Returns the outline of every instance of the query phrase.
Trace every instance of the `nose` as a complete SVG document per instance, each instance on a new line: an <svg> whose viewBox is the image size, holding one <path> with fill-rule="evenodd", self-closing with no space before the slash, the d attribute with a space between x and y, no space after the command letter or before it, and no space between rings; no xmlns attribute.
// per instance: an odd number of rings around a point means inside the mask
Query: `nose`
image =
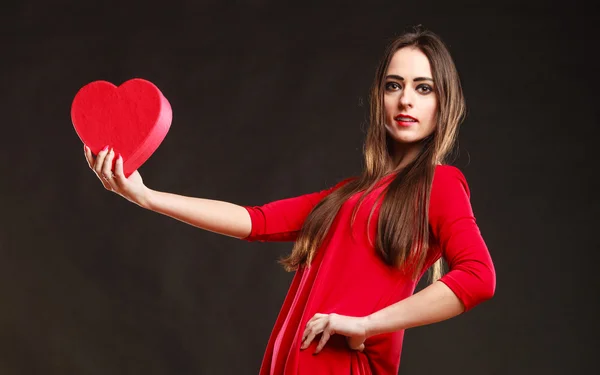
<svg viewBox="0 0 600 375"><path fill-rule="evenodd" d="M400 94L399 101L399 107L402 108L411 108L413 107L414 99L414 94L411 89L405 88L404 88Z"/></svg>

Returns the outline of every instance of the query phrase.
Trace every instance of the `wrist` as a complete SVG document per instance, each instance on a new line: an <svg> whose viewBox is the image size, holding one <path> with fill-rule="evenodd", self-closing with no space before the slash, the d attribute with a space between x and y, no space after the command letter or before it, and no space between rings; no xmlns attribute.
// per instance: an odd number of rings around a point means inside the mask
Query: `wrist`
<svg viewBox="0 0 600 375"><path fill-rule="evenodd" d="M144 186L143 189L143 193L142 193L140 198L134 203L138 204L141 207L145 209L152 210L154 195L152 190Z"/></svg>
<svg viewBox="0 0 600 375"><path fill-rule="evenodd" d="M375 335L374 332L373 320L372 315L367 315L369 316L366 316L361 319L361 323L364 329L365 335L365 339Z"/></svg>
<svg viewBox="0 0 600 375"><path fill-rule="evenodd" d="M404 329L404 327L398 326L399 322L392 322L387 318L380 313L382 312L375 312L363 318L363 324L365 332L367 338L381 334L384 334Z"/></svg>

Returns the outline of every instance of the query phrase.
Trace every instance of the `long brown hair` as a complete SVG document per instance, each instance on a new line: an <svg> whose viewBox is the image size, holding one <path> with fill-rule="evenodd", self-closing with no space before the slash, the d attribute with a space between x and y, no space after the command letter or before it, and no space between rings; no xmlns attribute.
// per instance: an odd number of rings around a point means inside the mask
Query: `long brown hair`
<svg viewBox="0 0 600 375"><path fill-rule="evenodd" d="M393 172L398 172L384 192L379 215L375 248L385 263L398 267L406 267L414 280L420 274L425 263L430 242L430 231L428 221L429 198L436 165L446 163L456 141L459 126L465 117L466 107L458 72L446 46L436 34L417 25L412 31L403 33L389 44L379 64L370 93L370 119L364 146L364 166L360 175L331 193L315 206L304 222L290 255L279 261L289 271L295 270L300 266L309 266L341 206L349 197L358 192L365 191L354 209L353 219L360 204L381 178ZM391 155L391 139L387 133L384 124L385 111L383 101L385 79L389 64L395 52L404 47L416 47L426 55L430 63L434 81L434 90L438 99L437 123L433 133L421 141L420 152L414 161L398 171L393 163ZM434 264L431 281L439 279L442 273L441 259Z"/></svg>

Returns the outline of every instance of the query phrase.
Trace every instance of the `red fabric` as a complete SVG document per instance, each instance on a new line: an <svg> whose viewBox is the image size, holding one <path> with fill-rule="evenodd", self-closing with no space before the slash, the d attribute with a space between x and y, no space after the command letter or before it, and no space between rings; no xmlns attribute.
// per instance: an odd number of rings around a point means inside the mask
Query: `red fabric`
<svg viewBox="0 0 600 375"><path fill-rule="evenodd" d="M417 283L410 280L401 271L387 265L382 261L369 241L365 230L369 213L378 195L395 175L390 175L383 178L361 205L352 228L350 222L352 211L361 194L357 193L344 203L335 219L327 236L309 269L302 267L296 272L267 345L259 375L380 374L394 374L398 373L404 330L375 336L366 340L364 352L349 350L343 336L333 335L320 354L312 355L319 340L314 340L309 348L300 351L302 334L309 319L316 313L335 313L352 316L365 316L412 295ZM470 192L464 176L457 168L450 166L438 166L435 172L430 201L429 218L435 243L432 247L426 269L442 255L449 264L449 271L441 279L457 296L469 310L479 303L491 297L495 288L495 271L487 248L476 224L469 200ZM294 241L307 215L320 200L351 179L345 179L330 189L293 198L285 199L254 207L246 206L252 221L252 230L246 241ZM377 220L381 200L379 200L369 226L371 239L375 239Z"/></svg>

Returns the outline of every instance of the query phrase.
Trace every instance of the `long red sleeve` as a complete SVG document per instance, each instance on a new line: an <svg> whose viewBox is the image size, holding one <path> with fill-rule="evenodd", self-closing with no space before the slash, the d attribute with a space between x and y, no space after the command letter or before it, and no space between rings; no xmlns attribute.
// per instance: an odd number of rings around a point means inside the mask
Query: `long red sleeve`
<svg viewBox="0 0 600 375"><path fill-rule="evenodd" d="M250 215L252 223L251 233L243 240L250 241L294 241L306 218L313 208L326 196L352 179L348 178L339 182L332 187L321 191L300 196L275 201L259 206L244 206Z"/></svg>
<svg viewBox="0 0 600 375"><path fill-rule="evenodd" d="M464 176L456 167L437 168L431 191L429 217L432 230L439 243L443 255L451 270L439 280L446 284L457 296L463 302L466 312L478 304L492 297L495 291L496 279L495 270L487 247L482 237L474 216L470 202L470 192Z"/></svg>

